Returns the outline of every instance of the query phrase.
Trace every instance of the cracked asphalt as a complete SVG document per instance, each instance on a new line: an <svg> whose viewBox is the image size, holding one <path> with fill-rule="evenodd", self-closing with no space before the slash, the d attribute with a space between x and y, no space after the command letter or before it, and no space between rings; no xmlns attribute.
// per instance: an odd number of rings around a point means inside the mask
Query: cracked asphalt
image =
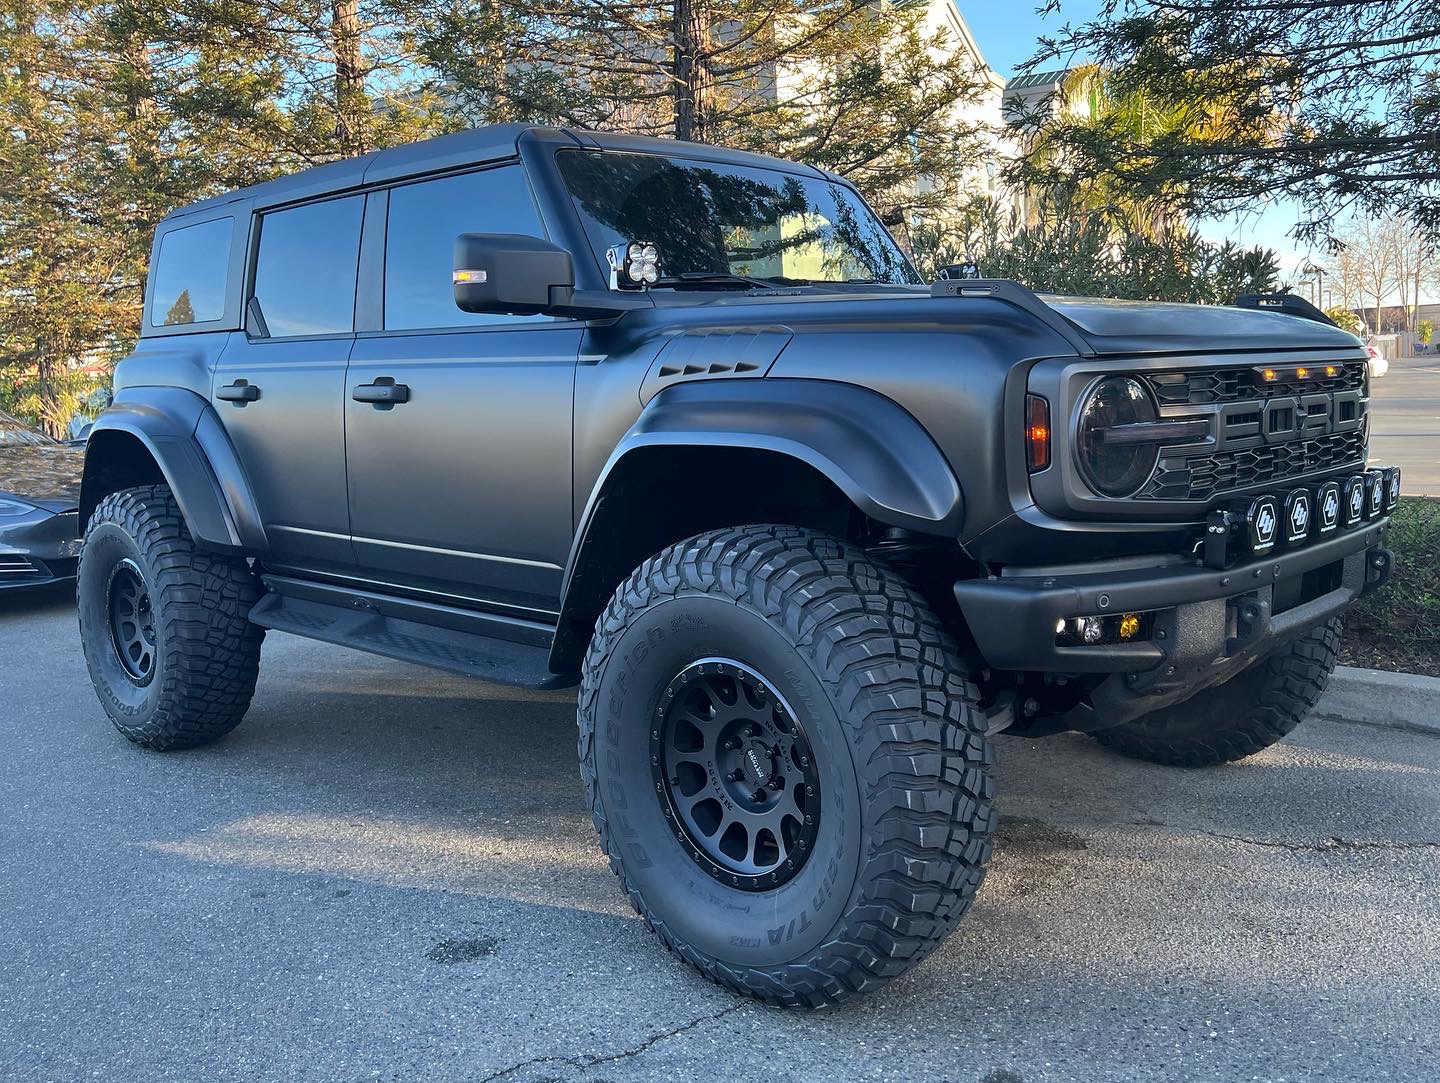
<svg viewBox="0 0 1440 1083"><path fill-rule="evenodd" d="M631 913L596 846L576 772L572 697L518 692L272 634L266 645L259 693L247 721L224 742L195 752L156 756L129 747L107 724L87 682L68 599L55 595L0 600L0 1078L22 1080L323 1080L612 1081L685 1079L1042 1081L1225 1080L1435 1080L1440 1054L1440 737L1312 721L1280 746L1240 766L1194 774L1116 759L1081 737L997 743L1001 831L989 879L964 926L914 972L875 995L829 1012L800 1016L736 1000L671 959Z"/></svg>

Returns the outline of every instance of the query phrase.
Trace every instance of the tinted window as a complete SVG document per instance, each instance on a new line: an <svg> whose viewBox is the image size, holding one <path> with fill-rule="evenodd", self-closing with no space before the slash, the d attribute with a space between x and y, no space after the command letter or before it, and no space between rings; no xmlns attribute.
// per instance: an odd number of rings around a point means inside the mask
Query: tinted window
<svg viewBox="0 0 1440 1083"><path fill-rule="evenodd" d="M262 220L254 292L271 337L347 333L353 330L356 284L363 196L353 196L266 214Z"/></svg>
<svg viewBox="0 0 1440 1083"><path fill-rule="evenodd" d="M162 235L151 282L149 319L152 326L178 326L216 320L223 318L233 219L226 217L172 230Z"/></svg>
<svg viewBox="0 0 1440 1083"><path fill-rule="evenodd" d="M515 233L545 236L520 167L508 166L482 172L448 177L396 188L390 192L386 239L385 328L390 329L437 328L535 319L531 317L465 313L455 306L452 282L454 242L459 234L469 232Z"/></svg>
<svg viewBox="0 0 1440 1083"><path fill-rule="evenodd" d="M781 285L820 281L873 280L891 283L918 283L918 276L876 216L851 189L835 181L777 170L641 154L563 150L556 157L600 266L607 266L606 249L621 242L648 241L659 247L663 274L678 282L685 276L736 274L775 280Z"/></svg>

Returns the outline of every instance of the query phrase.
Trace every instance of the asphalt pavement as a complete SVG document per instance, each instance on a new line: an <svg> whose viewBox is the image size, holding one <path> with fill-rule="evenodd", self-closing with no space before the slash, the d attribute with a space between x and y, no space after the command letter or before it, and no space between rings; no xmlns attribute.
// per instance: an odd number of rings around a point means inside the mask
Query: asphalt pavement
<svg viewBox="0 0 1440 1083"><path fill-rule="evenodd" d="M1386 376L1372 381L1371 459L1374 464L1401 465L1403 490L1408 495L1426 495L1440 497L1440 355L1432 354L1422 357L1392 360Z"/></svg>
<svg viewBox="0 0 1440 1083"><path fill-rule="evenodd" d="M0 598L0 1078L22 1080L509 1080L945 1080L1004 1083L1182 1080L1435 1080L1440 1056L1440 737L1319 721L1242 766L1192 773L1118 760L1082 737L997 743L1001 831L990 876L966 924L920 967L879 994L811 1016L763 1008L711 986L666 954L629 909L597 849L576 772L572 696L524 693L272 634L265 647L260 689L247 721L210 749L161 756L133 749L109 727L89 686L66 597Z"/></svg>

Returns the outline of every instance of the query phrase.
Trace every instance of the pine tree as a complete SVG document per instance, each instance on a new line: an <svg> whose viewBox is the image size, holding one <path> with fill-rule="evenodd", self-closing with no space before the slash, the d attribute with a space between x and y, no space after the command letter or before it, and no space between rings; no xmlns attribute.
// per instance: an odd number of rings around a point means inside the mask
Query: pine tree
<svg viewBox="0 0 1440 1083"><path fill-rule="evenodd" d="M460 115L472 123L517 118L723 144L809 162L853 179L893 224L908 211L954 206L960 179L977 161L984 131L959 116L959 108L981 93L981 75L945 33L925 30L925 5L847 0L674 0L659 4L564 3L550 6L541 17L525 4L490 1L476 20L458 16L454 8L413 0L408 6L419 52L440 76Z"/></svg>

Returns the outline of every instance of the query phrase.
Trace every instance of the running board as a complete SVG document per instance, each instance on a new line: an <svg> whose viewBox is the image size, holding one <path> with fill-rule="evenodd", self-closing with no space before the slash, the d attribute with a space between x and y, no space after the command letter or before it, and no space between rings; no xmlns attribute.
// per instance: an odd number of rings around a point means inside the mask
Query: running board
<svg viewBox="0 0 1440 1083"><path fill-rule="evenodd" d="M535 688L566 688L578 684L578 676L552 674L547 666L554 628L542 623L283 576L262 575L267 592L252 609L248 619L263 627L500 683Z"/></svg>

